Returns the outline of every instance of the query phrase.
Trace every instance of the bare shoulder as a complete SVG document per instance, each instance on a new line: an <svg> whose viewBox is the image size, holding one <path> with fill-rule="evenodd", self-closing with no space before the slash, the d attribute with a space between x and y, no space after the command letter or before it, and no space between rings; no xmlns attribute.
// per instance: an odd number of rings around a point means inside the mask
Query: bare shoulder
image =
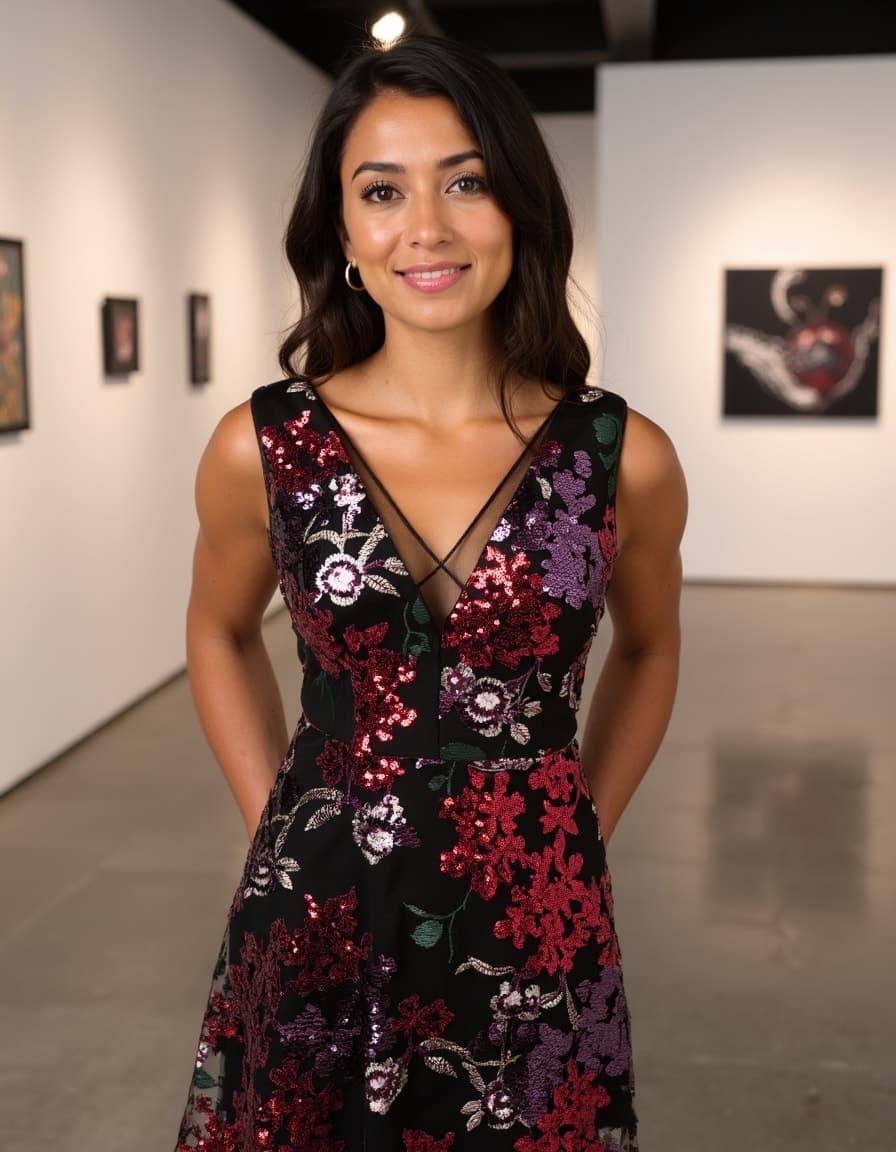
<svg viewBox="0 0 896 1152"><path fill-rule="evenodd" d="M617 502L620 543L657 531L680 540L687 514L687 492L684 474L672 441L660 426L636 410L629 408L620 459Z"/></svg>
<svg viewBox="0 0 896 1152"><path fill-rule="evenodd" d="M227 412L219 421L201 457L196 478L196 497L200 518L217 520L222 517L266 523L264 478L250 402L246 400Z"/></svg>
<svg viewBox="0 0 896 1152"><path fill-rule="evenodd" d="M222 416L213 432L203 457L209 461L212 467L234 472L247 471L253 472L258 468L259 456L250 402L246 400L230 410Z"/></svg>

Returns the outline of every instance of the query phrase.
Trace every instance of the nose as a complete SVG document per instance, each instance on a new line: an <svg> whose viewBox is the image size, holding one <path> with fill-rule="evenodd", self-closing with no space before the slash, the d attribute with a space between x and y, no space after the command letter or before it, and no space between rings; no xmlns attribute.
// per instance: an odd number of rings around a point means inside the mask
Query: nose
<svg viewBox="0 0 896 1152"><path fill-rule="evenodd" d="M406 220L406 241L413 246L428 248L449 242L451 235L451 230L447 205L437 192L419 192L410 198Z"/></svg>

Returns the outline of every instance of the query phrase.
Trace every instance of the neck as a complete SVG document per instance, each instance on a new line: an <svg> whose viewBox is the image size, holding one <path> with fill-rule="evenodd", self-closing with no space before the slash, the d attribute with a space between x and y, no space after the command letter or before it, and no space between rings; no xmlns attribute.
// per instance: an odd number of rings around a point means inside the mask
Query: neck
<svg viewBox="0 0 896 1152"><path fill-rule="evenodd" d="M499 408L497 385L497 351L494 339L482 328L476 333L406 331L389 324L383 347L366 362L364 374L378 394L382 413L408 418L433 427L440 426L446 428L476 418L493 415Z"/></svg>

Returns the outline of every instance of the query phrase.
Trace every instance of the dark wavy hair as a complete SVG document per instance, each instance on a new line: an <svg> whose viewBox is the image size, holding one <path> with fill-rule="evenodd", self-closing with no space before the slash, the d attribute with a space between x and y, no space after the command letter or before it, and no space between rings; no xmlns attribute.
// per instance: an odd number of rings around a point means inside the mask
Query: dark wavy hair
<svg viewBox="0 0 896 1152"><path fill-rule="evenodd" d="M548 150L521 91L497 65L463 44L443 38L416 35L403 38L389 48L366 48L341 72L314 128L285 240L286 255L299 284L302 317L284 338L279 355L280 365L289 375L300 371L312 378L325 378L372 355L383 344L385 332L381 308L366 294L349 291L344 280L345 259L340 239L342 212L340 166L346 140L361 111L378 95L395 90L416 97L441 96L450 100L482 151L487 181L494 198L513 223L514 255L511 276L493 305L500 358L496 367L502 410L509 421L508 382L512 377L526 377L570 391L584 382L590 366L589 350L570 313L566 294L574 239L568 204Z"/></svg>

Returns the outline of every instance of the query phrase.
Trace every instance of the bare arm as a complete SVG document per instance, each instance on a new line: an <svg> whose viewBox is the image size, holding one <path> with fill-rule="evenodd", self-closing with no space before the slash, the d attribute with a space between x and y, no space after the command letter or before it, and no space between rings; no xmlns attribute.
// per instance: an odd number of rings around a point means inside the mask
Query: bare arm
<svg viewBox="0 0 896 1152"><path fill-rule="evenodd" d="M190 684L197 713L210 746L230 786L251 838L289 743L281 697L261 632L262 617L278 580L267 537L267 512L263 475L248 401L225 416L217 427L201 459L196 480L196 502L200 525L194 556L192 587L187 616L187 659Z"/></svg>
<svg viewBox="0 0 896 1152"><path fill-rule="evenodd" d="M619 469L617 503L618 553L607 601L613 624L613 639L589 710L582 745L582 757L606 842L658 749L670 717L677 684L680 642L679 605L681 582L680 542L686 517L687 498L684 478L671 442L659 428L632 410L628 417Z"/></svg>

